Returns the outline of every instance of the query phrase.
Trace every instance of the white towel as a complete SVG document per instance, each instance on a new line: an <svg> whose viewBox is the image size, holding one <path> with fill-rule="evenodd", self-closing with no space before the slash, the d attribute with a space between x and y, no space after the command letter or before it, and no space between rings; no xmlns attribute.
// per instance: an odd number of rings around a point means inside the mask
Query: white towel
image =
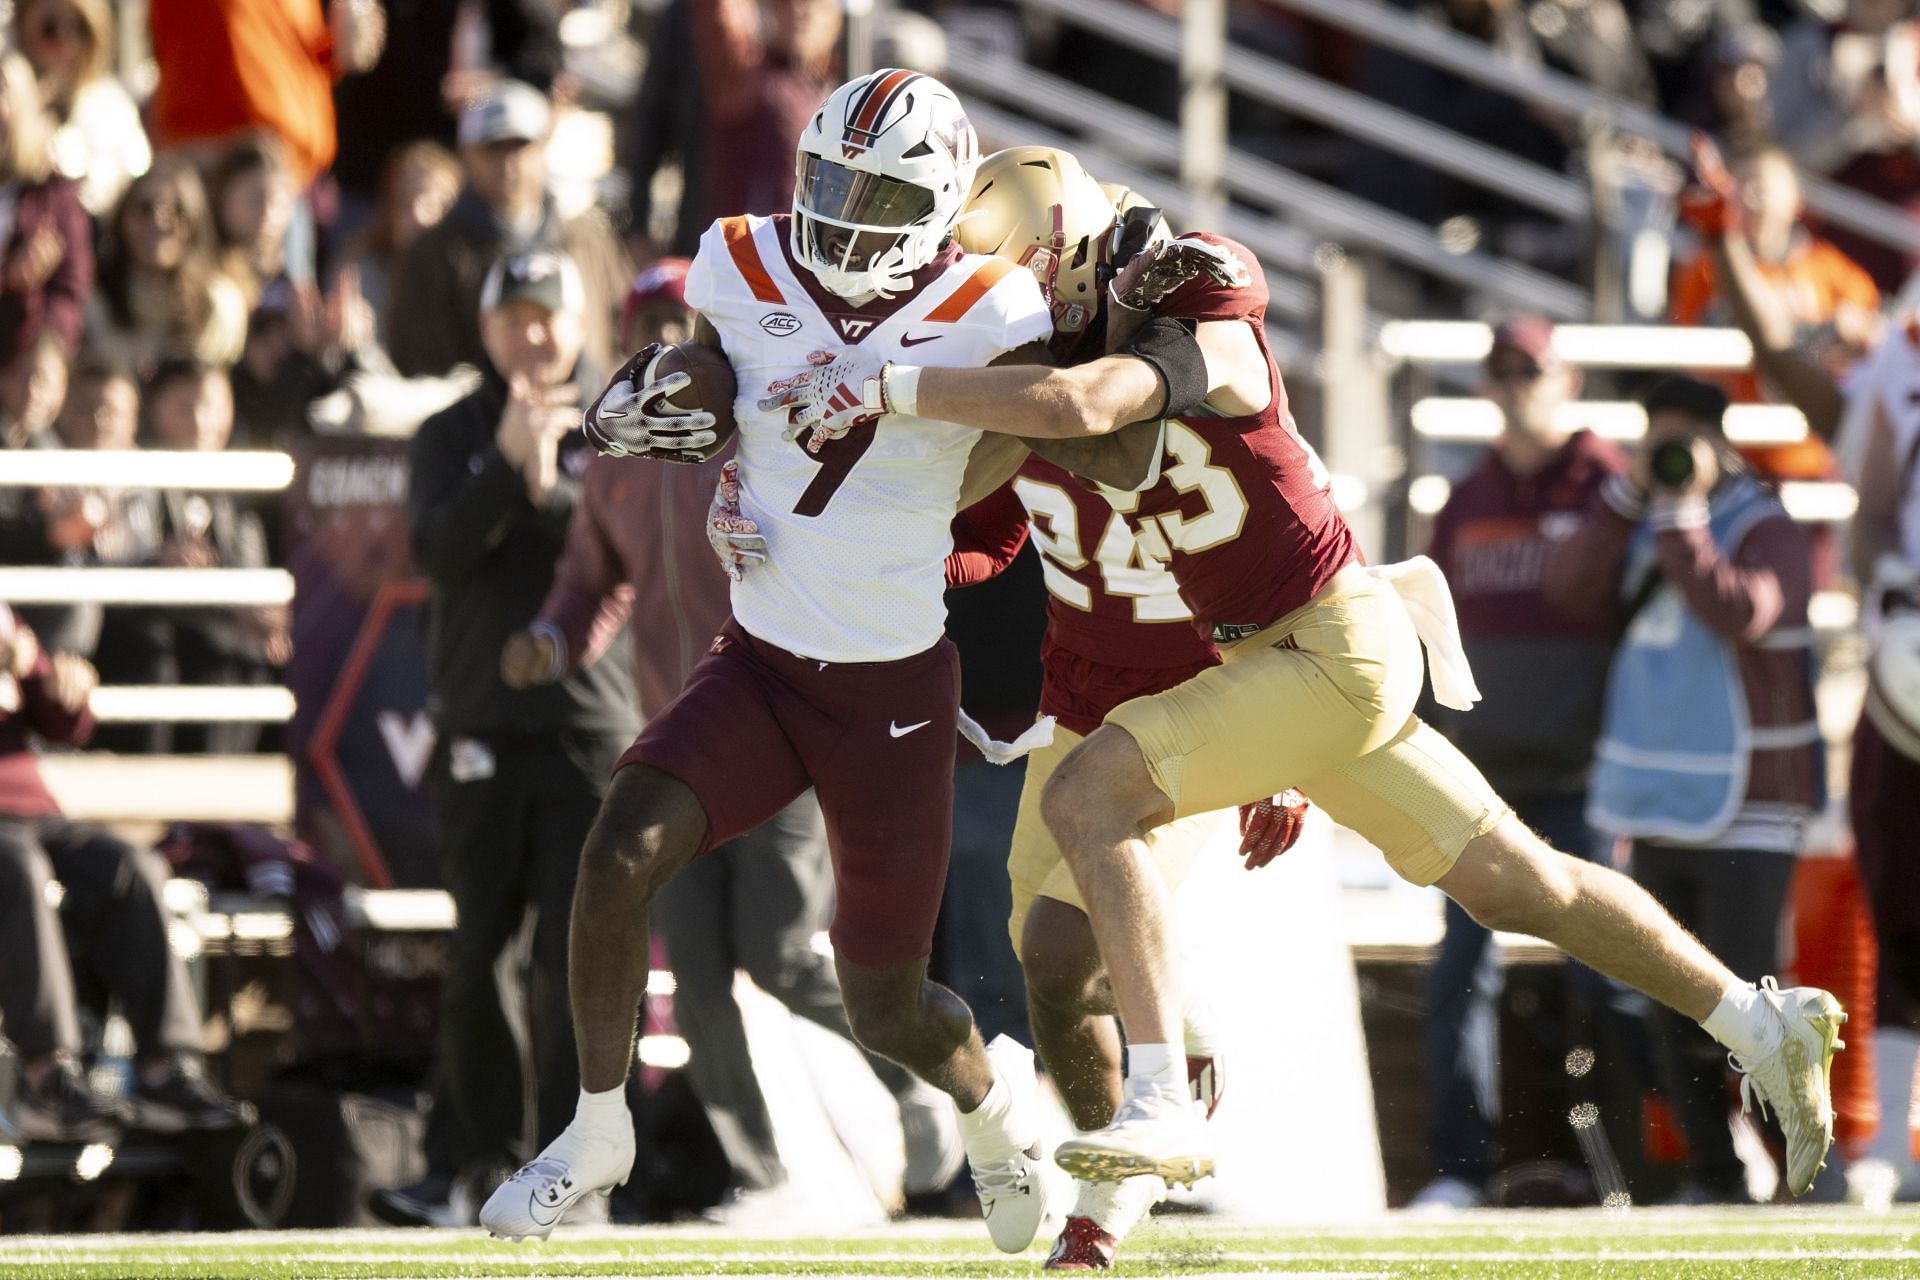
<svg viewBox="0 0 1920 1280"><path fill-rule="evenodd" d="M1424 554L1403 562L1368 567L1367 571L1393 588L1406 608L1423 645L1435 697L1441 705L1458 710L1470 710L1480 698L1461 639L1449 586L1439 566Z"/></svg>
<svg viewBox="0 0 1920 1280"><path fill-rule="evenodd" d="M1006 765L1024 757L1032 751L1053 744L1055 717L1044 716L1010 743L998 741L990 737L981 725L961 710L959 714L958 727L961 736L976 748L986 760L997 765Z"/></svg>

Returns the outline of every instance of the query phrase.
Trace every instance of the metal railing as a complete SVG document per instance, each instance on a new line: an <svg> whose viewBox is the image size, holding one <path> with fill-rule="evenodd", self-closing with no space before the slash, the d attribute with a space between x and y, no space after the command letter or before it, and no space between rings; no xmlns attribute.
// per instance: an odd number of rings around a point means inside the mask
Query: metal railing
<svg viewBox="0 0 1920 1280"><path fill-rule="evenodd" d="M1245 200L1282 209L1313 233L1303 254L1297 229L1290 249L1279 260L1302 268L1323 238L1376 250L1429 274L1465 287L1484 290L1521 307L1537 310L1559 319L1582 317L1591 312L1591 297L1580 287L1479 251L1455 252L1434 229L1247 152L1230 150L1222 181L1227 191ZM1007 135L1025 142L1038 140L1013 111L1090 139L1101 151L1149 171L1171 165L1182 153L1181 133L1169 123L1013 59L956 46L950 52L947 78L969 97L969 110L985 125L991 118L1005 125ZM1109 8L1164 24L1168 39L1178 38L1178 25L1108 0L1086 0L1084 13L1077 1L1073 10L1084 24ZM1001 104L1002 112L980 112L980 99ZM1061 144L1080 153L1086 142L1066 139Z"/></svg>
<svg viewBox="0 0 1920 1280"><path fill-rule="evenodd" d="M1228 45L1220 69L1225 84L1232 90L1478 186L1500 193L1562 218L1579 221L1591 215L1592 203L1588 188L1571 178L1245 48ZM1100 32L1108 38L1150 55L1163 55L1178 44L1181 24L1143 7L1112 0L1027 0L1027 7Z"/></svg>
<svg viewBox="0 0 1920 1280"><path fill-rule="evenodd" d="M1272 0L1279 7L1358 36L1374 44L1512 96L1532 106L1609 121L1623 131L1646 138L1674 157L1687 157L1693 129L1644 106L1548 68L1520 64L1500 56L1489 47L1434 22L1417 19L1407 12L1372 0ZM1904 211L1815 175L1803 175L1803 191L1808 207L1829 222L1905 252L1920 252L1920 226ZM1058 12L1084 4L1084 0L1026 0L1030 5Z"/></svg>
<svg viewBox="0 0 1920 1280"><path fill-rule="evenodd" d="M243 450L217 452L45 450L0 450L0 488L128 489L133 488L262 493L284 492L294 477L294 460L284 452ZM295 591L292 576L282 569L120 567L116 566L0 566L0 602L12 605L111 605L249 608L289 604ZM294 696L278 686L104 686L94 690L90 706L101 722L285 722L293 716Z"/></svg>

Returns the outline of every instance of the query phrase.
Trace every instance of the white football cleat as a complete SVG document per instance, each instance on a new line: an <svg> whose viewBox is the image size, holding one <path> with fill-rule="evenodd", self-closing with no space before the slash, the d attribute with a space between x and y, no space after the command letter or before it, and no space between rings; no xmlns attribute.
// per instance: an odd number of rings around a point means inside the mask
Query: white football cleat
<svg viewBox="0 0 1920 1280"><path fill-rule="evenodd" d="M606 1192L626 1182L636 1156L631 1125L603 1135L577 1132L578 1119L534 1159L496 1188L480 1211L479 1222L493 1237L517 1240L528 1238L545 1240L575 1204L590 1195Z"/></svg>
<svg viewBox="0 0 1920 1280"><path fill-rule="evenodd" d="M1170 1094L1149 1091L1127 1098L1107 1128L1063 1142L1055 1153L1058 1165L1079 1180L1112 1182L1144 1175L1155 1175L1170 1183L1192 1184L1213 1172L1215 1162L1211 1139L1200 1111L1186 1093Z"/></svg>
<svg viewBox="0 0 1920 1280"><path fill-rule="evenodd" d="M1836 998L1826 991L1807 987L1780 990L1772 977L1761 979L1758 989L1763 1001L1773 1010L1780 1022L1779 1038L1770 1050L1749 1060L1729 1054L1731 1065L1742 1074L1743 1112L1757 1099L1763 1113L1770 1107L1786 1136L1788 1188L1795 1196L1805 1195L1824 1164L1834 1137L1829 1075L1833 1055L1845 1045L1838 1034L1847 1017Z"/></svg>
<svg viewBox="0 0 1920 1280"><path fill-rule="evenodd" d="M1051 1230L1057 1221L1044 1154L1039 1137L1038 1088L1031 1051L1003 1034L986 1047L999 1081L1008 1089L1008 1103L1003 1122L988 1132L968 1134L968 1160L989 1233L998 1250L1017 1254L1027 1249L1044 1228Z"/></svg>

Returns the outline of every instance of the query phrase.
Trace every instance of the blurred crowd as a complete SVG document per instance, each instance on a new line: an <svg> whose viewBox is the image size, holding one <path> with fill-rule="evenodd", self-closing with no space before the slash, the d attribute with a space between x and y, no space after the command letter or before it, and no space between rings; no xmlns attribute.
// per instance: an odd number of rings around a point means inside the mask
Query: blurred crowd
<svg viewBox="0 0 1920 1280"><path fill-rule="evenodd" d="M725 614L725 582L698 529L722 461L628 479L580 435L579 407L637 345L692 332L680 280L713 215L783 211L793 195L793 139L842 74L845 15L837 0L673 0L598 16L630 26L644 69L607 67L544 0L155 0L15 0L0 54L0 439L9 450L281 450L339 433L411 438L413 552L429 585L429 710L439 737L426 783L459 923L449 959L425 1178L375 1197L388 1221L448 1223L565 1120L575 1094L563 943L577 850L621 747L673 694ZM1741 325L1755 341L1754 371L1637 387L1653 427L1635 458L1562 422L1581 385L1538 316L1501 324L1481 375L1503 433L1461 478L1433 530L1488 702L1450 731L1533 825L1565 849L1607 859L1623 841L1638 877L1741 972L1768 972L1808 825L1826 802L1806 643L1809 600L1838 568L1780 509L1771 481L1841 474L1824 446L1740 452L1725 437L1729 402L1786 399L1833 436L1845 370L1879 347L1911 258L1807 215L1802 184L1812 174L1920 214L1920 22L1908 0L1395 0L1522 68L1555 68L1698 128L1704 140L1687 166L1597 120L1516 107L1509 96L1251 0L1231 8L1235 40L1589 186L1600 214L1580 225L1236 98L1232 141L1494 254L1592 284L1602 318ZM242 722L91 724L92 686L278 684L292 644L284 607L23 606L0 627L0 671L23 695L0 722L0 1019L27 1068L14 1112L29 1137L82 1139L122 1122L213 1128L253 1122L199 1072L193 995L165 946L157 862L102 830L63 821L30 761L41 744L83 742L120 751L234 753L277 748L279 728ZM675 882L657 924L682 993L679 1026L739 1219L773 1222L785 1177L731 990L738 969L803 1017L845 1036L833 971L813 945L831 912L819 810L810 797ZM136 467L99 488L0 489L0 565L252 568L286 563L273 497L142 487ZM1474 1045L1498 985L1486 934L1456 912L1433 975L1428 1033L1435 1205L1495 1198L1497 1100ZM1732 1144L1724 1067L1696 1028L1622 1013L1617 991L1571 974L1567 1031L1648 1078L1690 1151L1682 1199L1742 1201L1749 1177ZM994 1031L1025 1034L1020 977L1005 938L1005 862L1020 774L963 764L949 899L935 964ZM1012 44L1038 65L1171 119L1179 86L1164 64L1085 27L1022 22L1017 5L935 5L875 17L874 63L941 71L947 31ZM971 711L996 731L1032 715L1041 591L1032 558L999 583L953 597ZM1673 779L1605 767L1655 750L1674 689L1711 689L1697 719L1761 732L1697 743L1727 786L1672 813ZM959 1163L947 1107L876 1060L900 1113L907 1167L875 1195L883 1209L950 1183ZM85 1085L75 1007L91 996L117 998L137 1037L132 1119ZM1411 312L1455 317L1462 297L1384 279ZM1688 666L1645 636L1652 618L1686 641ZM49 879L68 887L59 913L44 905ZM1890 924L1882 946L1920 951ZM1919 1194L1920 1171L1883 1150Z"/></svg>

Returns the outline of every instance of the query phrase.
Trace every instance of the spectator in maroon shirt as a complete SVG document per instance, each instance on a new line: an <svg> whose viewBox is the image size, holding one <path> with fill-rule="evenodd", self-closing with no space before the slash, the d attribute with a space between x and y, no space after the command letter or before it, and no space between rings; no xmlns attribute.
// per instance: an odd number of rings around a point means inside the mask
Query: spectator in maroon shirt
<svg viewBox="0 0 1920 1280"><path fill-rule="evenodd" d="M163 895L165 863L99 828L65 821L40 775L34 740L82 744L93 730L88 702L97 677L91 665L74 654L46 655L29 629L0 605L0 742L0 1023L22 1059L22 1086L12 1117L26 1138L55 1141L93 1141L110 1137L121 1118L155 1131L223 1129L251 1122L251 1110L216 1093L202 1076L199 1060L202 1019L185 966L170 948ZM131 1025L136 1045L135 1076L127 1115L89 1089L79 1071L79 991L113 997ZM48 886L56 878L64 890L57 912L49 903Z"/></svg>
<svg viewBox="0 0 1920 1280"><path fill-rule="evenodd" d="M1625 469L1622 453L1588 431L1568 432L1560 413L1578 392L1581 376L1553 350L1551 323L1538 316L1521 316L1496 327L1484 371L1484 394L1502 411L1503 430L1436 517L1429 553L1447 574L1459 615L1462 638L1483 697L1471 715L1430 707L1439 725L1530 825L1557 848L1597 858L1604 849L1585 822L1586 782L1598 726L1612 633L1606 621L1568 615L1550 604L1542 589L1542 572L1551 546L1570 531L1605 479ZM1493 1029L1492 1005L1500 984L1491 935L1454 904L1446 904L1446 933L1428 980L1429 1143L1437 1177L1417 1198L1427 1205L1481 1204L1497 1158L1490 1102L1497 1097L1496 1046L1480 1042ZM1590 996L1597 989L1582 970L1581 991Z"/></svg>
<svg viewBox="0 0 1920 1280"><path fill-rule="evenodd" d="M10 362L32 346L43 331L56 334L66 355L75 352L82 334L86 303L94 282L95 266L92 226L73 182L53 172L47 121L31 67L17 53L0 54L0 201L9 211L4 230L0 230L0 362Z"/></svg>
<svg viewBox="0 0 1920 1280"><path fill-rule="evenodd" d="M709 147L705 162L708 185L707 208L713 216L786 212L791 204L795 177L794 146L809 120L839 82L837 48L843 17L837 0L769 0L763 7L754 0L694 0L693 35L706 100Z"/></svg>

